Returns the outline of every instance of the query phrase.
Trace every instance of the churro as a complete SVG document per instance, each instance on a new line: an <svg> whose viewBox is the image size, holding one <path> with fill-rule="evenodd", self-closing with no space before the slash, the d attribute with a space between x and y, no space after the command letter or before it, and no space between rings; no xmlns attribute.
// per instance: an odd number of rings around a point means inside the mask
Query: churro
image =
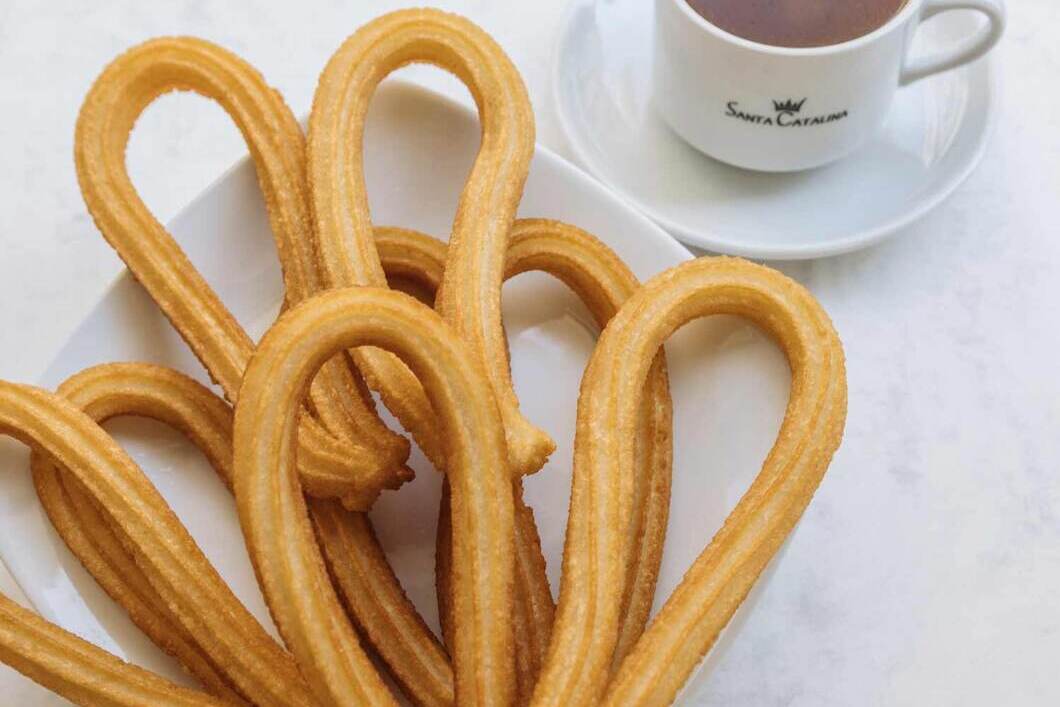
<svg viewBox="0 0 1060 707"><path fill-rule="evenodd" d="M429 63L451 72L468 86L478 105L482 128L480 149L462 193L453 224L438 310L468 343L489 378L503 417L513 474L531 473L542 467L555 444L520 414L510 378L505 340L501 324L500 293L508 236L521 196L534 148L534 119L522 79L502 49L481 29L461 17L428 8L389 13L363 26L337 50L321 75L310 116L307 147L312 202L323 266L330 284L335 287L362 285L382 287L387 284L375 247L363 170L363 144L366 113L375 88L389 73L409 63ZM429 404L408 372L393 358L368 349L354 355L367 380L439 468L444 466Z"/></svg>
<svg viewBox="0 0 1060 707"><path fill-rule="evenodd" d="M786 353L792 370L791 396L778 439L754 483L662 612L624 661L606 699L613 705L669 703L696 663L708 649L798 519L818 485L841 438L847 401L842 347L826 315L805 289L773 270L731 258L704 258L680 265L649 280L622 308L604 330L584 377L579 400L572 494L563 561L563 575L552 642L534 697L533 705L594 705L605 695L619 633L623 579L630 550L626 522L632 509L634 442L642 388L656 352L671 333L692 319L715 314L743 315L769 333Z"/></svg>
<svg viewBox="0 0 1060 707"><path fill-rule="evenodd" d="M374 345L398 355L418 377L431 401L445 444L446 474L452 489L454 575L452 595L457 624L452 652L457 704L509 704L513 692L514 664L511 623L513 508L504 432L489 383L476 358L437 314L407 295L377 288L357 288L327 292L289 310L267 333L251 359L235 410L235 491L242 525L261 585L277 625L319 698L341 704L389 704L392 700L350 626L329 582L293 468L293 444L298 406L317 367L339 350Z"/></svg>
<svg viewBox="0 0 1060 707"><path fill-rule="evenodd" d="M184 629L155 590L101 509L72 474L65 473L45 454L36 450L30 459L34 482L41 503L62 540L107 593L126 610L132 621L161 649L176 658L210 693L229 701L242 701L223 671L205 654L196 635ZM226 484L230 483L232 414L229 405L195 381L175 371L145 364L110 364L86 369L64 382L56 392L99 423L120 415L137 415L162 421L185 434L204 454Z"/></svg>
<svg viewBox="0 0 1060 707"><path fill-rule="evenodd" d="M310 512L337 588L357 625L406 692L419 705L449 705L453 703L453 678L447 655L406 596L383 554L366 515L347 511L333 500L310 500ZM66 544L110 596L123 606L137 626L162 649L176 658L213 694L233 702L239 699L226 678L210 661L195 637L181 628L87 494L68 474L64 474L43 454L35 452L32 462L35 484L43 506ZM115 416L134 415L159 420L181 432L201 450L226 486L232 484L232 409L203 385L176 371L149 364L125 363L97 366L78 373L62 384L57 392L100 423Z"/></svg>
<svg viewBox="0 0 1060 707"><path fill-rule="evenodd" d="M107 518L155 592L161 597L184 632L208 638L201 643L213 663L223 667L235 693L257 705L317 705L290 656L270 637L232 593L161 496L127 454L89 417L59 396L34 388L0 381L0 430L43 452L78 482ZM145 676L144 671L119 669L114 659L39 622L30 621L11 606L4 606L4 635L9 639L4 658L51 689L91 704L150 704L149 698L126 699L124 691L141 689L169 694L163 682ZM120 696L107 702L108 683L96 684L97 677L111 673ZM19 643L17 637L31 635L42 640L40 644ZM185 691L172 693L189 704L193 703Z"/></svg>
<svg viewBox="0 0 1060 707"><path fill-rule="evenodd" d="M307 198L304 139L300 126L278 93L268 87L261 75L235 55L207 42L187 37L151 40L126 52L107 67L87 95L78 120L75 141L76 166L83 197L99 229L231 400L235 397L254 343L139 197L125 169L125 147L137 117L159 95L174 90L190 90L217 101L238 125L251 151L283 267L287 304L294 304L324 288L315 257L315 236ZM325 467L305 466L305 486L311 494L327 497L350 494L373 499L372 491L397 486L410 475L402 465L408 454L407 441L388 430L378 418L363 385L340 357L322 367L311 392L312 408L329 429L307 414L301 423L300 440ZM349 506L364 506L351 496Z"/></svg>

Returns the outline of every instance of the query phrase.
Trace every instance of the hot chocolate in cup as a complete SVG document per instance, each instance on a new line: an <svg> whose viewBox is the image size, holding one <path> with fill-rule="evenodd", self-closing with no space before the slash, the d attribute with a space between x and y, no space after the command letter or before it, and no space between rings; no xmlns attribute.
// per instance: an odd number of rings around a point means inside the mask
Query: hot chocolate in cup
<svg viewBox="0 0 1060 707"><path fill-rule="evenodd" d="M1004 0L868 0L862 3L840 3L821 0L656 0L654 87L657 110L675 132L706 155L743 168L765 171L795 171L821 166L850 154L875 134L883 123L899 87L975 60L993 48L1003 33L1005 18ZM911 59L908 52L920 22L950 10L975 10L988 20L976 32L943 54Z"/></svg>

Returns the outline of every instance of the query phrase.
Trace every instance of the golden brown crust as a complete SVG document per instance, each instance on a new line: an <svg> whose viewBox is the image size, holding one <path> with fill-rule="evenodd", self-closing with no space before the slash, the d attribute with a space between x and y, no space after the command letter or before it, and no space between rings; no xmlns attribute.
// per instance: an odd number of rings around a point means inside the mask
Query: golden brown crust
<svg viewBox="0 0 1060 707"><path fill-rule="evenodd" d="M235 490L241 521L259 581L280 631L320 699L342 703L388 703L392 701L348 623L331 587L294 474L291 438L295 431L296 409L317 366L338 350L374 345L394 352L416 373L430 399L446 444L447 474L452 490L454 573L452 594L456 624L452 651L458 704L509 704L514 670L510 617L513 575L512 540L514 529L511 484L504 433L486 376L463 343L432 310L403 294L377 288L355 288L328 292L290 310L267 332L249 365L236 408L235 435Z"/></svg>
<svg viewBox="0 0 1060 707"><path fill-rule="evenodd" d="M355 33L333 55L320 78L308 127L308 158L313 210L320 244L321 260L332 287L361 285L384 287L386 282L375 246L363 172L363 139L367 108L377 85L391 72L411 62L430 63L453 73L468 86L479 107L482 126L481 148L462 193L454 222L442 291L437 303L440 312L468 343L489 377L502 414L514 473L531 473L541 467L554 448L552 441L520 414L510 379L500 312L500 291L508 234L518 206L534 147L534 125L531 107L521 77L502 50L485 32L461 17L430 9L396 11L370 22ZM444 467L428 402L399 361L373 350L357 351L354 356L366 379L439 468Z"/></svg>
<svg viewBox="0 0 1060 707"><path fill-rule="evenodd" d="M303 135L299 125L277 92L273 91L253 68L230 53L205 41L190 38L168 38L149 41L123 54L105 69L86 97L76 126L75 153L78 176L85 202L100 230L229 397L234 399L254 344L165 229L146 208L127 175L124 150L134 123L144 108L158 96L172 90L193 90L220 103L241 129L253 157L282 264L288 303L296 303L324 288L315 257L315 236L308 208ZM373 497L370 491L399 485L407 473L402 466L408 454L407 441L389 431L378 418L369 398L362 394L363 383L353 378L341 357L323 367L312 390L312 408L336 438L332 438L316 419L306 415L301 433L303 445L319 451L314 460L324 468L307 467L306 489L318 496L352 495Z"/></svg>
<svg viewBox="0 0 1060 707"><path fill-rule="evenodd" d="M93 420L61 397L35 388L0 382L0 430L38 449L76 479L104 513L155 592L164 600L176 622L189 634L210 637L203 645L214 664L223 665L234 690L247 700L260 705L316 705L291 658L270 637L232 593L165 502L138 467ZM129 666L38 619L32 620L13 606L5 605L0 626L0 641L4 646L4 659L53 690L87 704L153 704L144 694L159 695L155 704L212 704L205 696L198 703L192 692L174 687L147 672ZM29 636L40 643L25 643Z"/></svg>
<svg viewBox="0 0 1060 707"><path fill-rule="evenodd" d="M619 633L623 600L621 588L630 549L625 525L634 495L633 463L640 392L660 345L674 330L692 319L713 314L732 314L747 317L775 338L790 360L793 377L791 398L778 440L755 482L660 615L624 661L606 697L614 705L669 703L798 519L820 481L841 438L846 402L842 347L823 310L802 287L773 270L731 258L703 258L670 269L647 282L611 320L594 353L583 380L579 402L574 472L559 604L548 658L534 696L534 705L591 705L603 698Z"/></svg>

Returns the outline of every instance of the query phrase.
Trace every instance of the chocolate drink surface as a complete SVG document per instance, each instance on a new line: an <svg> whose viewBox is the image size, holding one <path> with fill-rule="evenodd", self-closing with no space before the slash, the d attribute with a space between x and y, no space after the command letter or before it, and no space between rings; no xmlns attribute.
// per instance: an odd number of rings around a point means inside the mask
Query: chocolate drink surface
<svg viewBox="0 0 1060 707"><path fill-rule="evenodd" d="M734 35L763 44L795 48L828 46L849 41L870 33L884 25L902 9L908 0L686 0L692 9L712 24Z"/></svg>

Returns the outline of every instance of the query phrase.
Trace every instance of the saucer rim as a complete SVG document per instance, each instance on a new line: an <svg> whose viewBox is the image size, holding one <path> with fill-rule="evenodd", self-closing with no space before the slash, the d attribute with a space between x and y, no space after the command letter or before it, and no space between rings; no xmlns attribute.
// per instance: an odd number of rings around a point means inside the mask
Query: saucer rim
<svg viewBox="0 0 1060 707"><path fill-rule="evenodd" d="M765 260L794 261L837 256L864 249L895 235L919 221L942 204L966 181L981 162L996 128L999 111L1000 80L993 52L956 71L981 71L985 76L985 112L983 126L965 163L936 188L919 197L909 200L915 206L878 225L858 230L846 236L823 243L778 246L741 243L736 236L725 237L716 227L708 231L694 229L667 216L635 194L615 183L608 174L591 156L574 125L574 119L563 96L562 83L574 21L580 12L591 11L597 0L574 0L561 19L561 29L553 49L551 91L558 122L577 164L602 183L619 198L629 203L685 245L712 252ZM686 144L686 149L695 150L691 145Z"/></svg>

